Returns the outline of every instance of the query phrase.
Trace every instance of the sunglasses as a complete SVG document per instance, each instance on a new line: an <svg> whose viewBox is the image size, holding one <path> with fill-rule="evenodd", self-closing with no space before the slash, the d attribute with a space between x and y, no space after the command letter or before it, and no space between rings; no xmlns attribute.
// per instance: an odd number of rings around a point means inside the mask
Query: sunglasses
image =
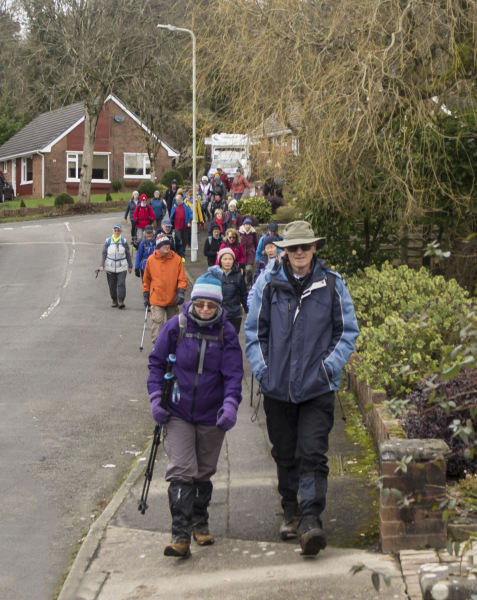
<svg viewBox="0 0 477 600"><path fill-rule="evenodd" d="M303 252L307 252L311 250L314 246L314 243L311 243L307 244L300 244L296 245L288 246L284 249L288 252L294 253L298 251L301 248Z"/></svg>
<svg viewBox="0 0 477 600"><path fill-rule="evenodd" d="M198 300L193 302L195 308L202 309L206 308L207 309L217 309L219 305L219 304L213 301L208 301Z"/></svg>

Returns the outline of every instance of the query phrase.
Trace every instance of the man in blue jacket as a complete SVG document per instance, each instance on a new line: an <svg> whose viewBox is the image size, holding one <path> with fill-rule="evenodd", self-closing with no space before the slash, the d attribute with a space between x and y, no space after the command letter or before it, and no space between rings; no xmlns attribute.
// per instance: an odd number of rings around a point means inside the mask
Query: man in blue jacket
<svg viewBox="0 0 477 600"><path fill-rule="evenodd" d="M318 260L314 253L325 245L326 239L316 237L310 224L304 221L295 221L285 227L283 241L273 242L284 251L281 264L277 261L261 274L257 282L244 329L246 337L246 355L263 394L269 438L272 444L272 455L277 465L278 487L285 518L279 532L283 540L298 536L303 555L315 555L327 545L322 527L321 516L326 504L327 480L329 469L327 463L328 437L333 425L334 396L339 387L343 368L352 354L359 331L351 298L345 283L339 274L329 269L324 261Z"/></svg>

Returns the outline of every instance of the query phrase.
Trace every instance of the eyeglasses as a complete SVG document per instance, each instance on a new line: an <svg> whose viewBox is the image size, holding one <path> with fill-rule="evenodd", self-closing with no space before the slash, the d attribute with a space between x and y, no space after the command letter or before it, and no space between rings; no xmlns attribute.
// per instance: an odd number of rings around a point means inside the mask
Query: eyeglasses
<svg viewBox="0 0 477 600"><path fill-rule="evenodd" d="M285 249L287 252L296 253L300 247L303 252L307 252L314 248L314 243L311 243L307 244L301 244L289 246L288 245Z"/></svg>
<svg viewBox="0 0 477 600"><path fill-rule="evenodd" d="M217 302L212 301L208 301L198 300L193 302L195 308L202 309L213 309L215 310L219 306Z"/></svg>

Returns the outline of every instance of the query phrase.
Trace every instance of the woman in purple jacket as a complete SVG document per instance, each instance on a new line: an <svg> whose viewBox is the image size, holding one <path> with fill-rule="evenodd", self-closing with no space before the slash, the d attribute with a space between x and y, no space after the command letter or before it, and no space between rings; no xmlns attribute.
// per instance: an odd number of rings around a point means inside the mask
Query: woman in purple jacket
<svg viewBox="0 0 477 600"><path fill-rule="evenodd" d="M241 396L241 382L243 374L242 352L236 330L226 319L226 314L222 308L222 285L218 279L208 273L197 279L191 294L191 302L184 304L182 314L167 321L160 333L149 359L150 374L147 383L153 419L163 425L164 447L168 457L166 481L170 482L168 493L172 520L172 539L164 548L164 555L186 558L190 557L191 533L199 545L210 545L215 541L208 531L208 511L213 489L211 478L215 473L225 433L235 425ZM170 353L177 355L173 371L176 378L167 410L160 406L161 396L168 357Z"/></svg>

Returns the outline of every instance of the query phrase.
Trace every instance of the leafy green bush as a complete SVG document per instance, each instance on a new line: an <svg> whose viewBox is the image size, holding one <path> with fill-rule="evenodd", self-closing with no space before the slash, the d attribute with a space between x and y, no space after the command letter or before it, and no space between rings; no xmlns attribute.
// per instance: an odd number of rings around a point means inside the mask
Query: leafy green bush
<svg viewBox="0 0 477 600"><path fill-rule="evenodd" d="M147 180L142 182L137 189L138 193L139 191L139 196L143 195L144 194L150 199L152 198L157 188L156 184L151 180Z"/></svg>
<svg viewBox="0 0 477 600"><path fill-rule="evenodd" d="M356 347L358 358L354 364L358 379L363 380L374 387L385 389L389 395L404 397L428 373L437 369L442 358L457 343L459 331L466 323L466 318L473 305L467 294L454 280L445 281L443 277L434 277L425 269L414 271L406 266L394 268L386 262L379 271L376 267L369 267L349 280L349 286L361 332Z"/></svg>
<svg viewBox="0 0 477 600"><path fill-rule="evenodd" d="M112 201L112 197L110 193L108 192L106 195L105 201L107 202L111 202Z"/></svg>
<svg viewBox="0 0 477 600"><path fill-rule="evenodd" d="M122 182L119 180L117 180L112 183L112 187L114 192L117 193L122 189Z"/></svg>
<svg viewBox="0 0 477 600"><path fill-rule="evenodd" d="M163 174L162 179L161 177L160 183L168 188L169 188L173 179L177 180L178 187L182 187L183 185L183 179L182 175L179 171L173 170L172 170Z"/></svg>
<svg viewBox="0 0 477 600"><path fill-rule="evenodd" d="M50 192L49 192L45 194L45 197L53 197L54 194Z"/></svg>
<svg viewBox="0 0 477 600"><path fill-rule="evenodd" d="M26 205L23 199L21 199L20 206L20 208L26 208Z"/></svg>
<svg viewBox="0 0 477 600"><path fill-rule="evenodd" d="M74 204L74 199L70 194L66 193L61 193L55 198L54 205L55 206L61 206L67 204Z"/></svg>
<svg viewBox="0 0 477 600"><path fill-rule="evenodd" d="M277 209L275 218L277 222L282 223L289 223L296 220L295 208L292 206L282 206Z"/></svg>
<svg viewBox="0 0 477 600"><path fill-rule="evenodd" d="M260 223L267 223L271 220L272 214L272 209L270 203L264 198L251 198L246 200L242 199L237 202L237 212L242 215L248 215L256 217Z"/></svg>
<svg viewBox="0 0 477 600"><path fill-rule="evenodd" d="M164 195L168 188L166 186L159 183L159 184L156 185L157 188L160 192L161 197L164 197Z"/></svg>

